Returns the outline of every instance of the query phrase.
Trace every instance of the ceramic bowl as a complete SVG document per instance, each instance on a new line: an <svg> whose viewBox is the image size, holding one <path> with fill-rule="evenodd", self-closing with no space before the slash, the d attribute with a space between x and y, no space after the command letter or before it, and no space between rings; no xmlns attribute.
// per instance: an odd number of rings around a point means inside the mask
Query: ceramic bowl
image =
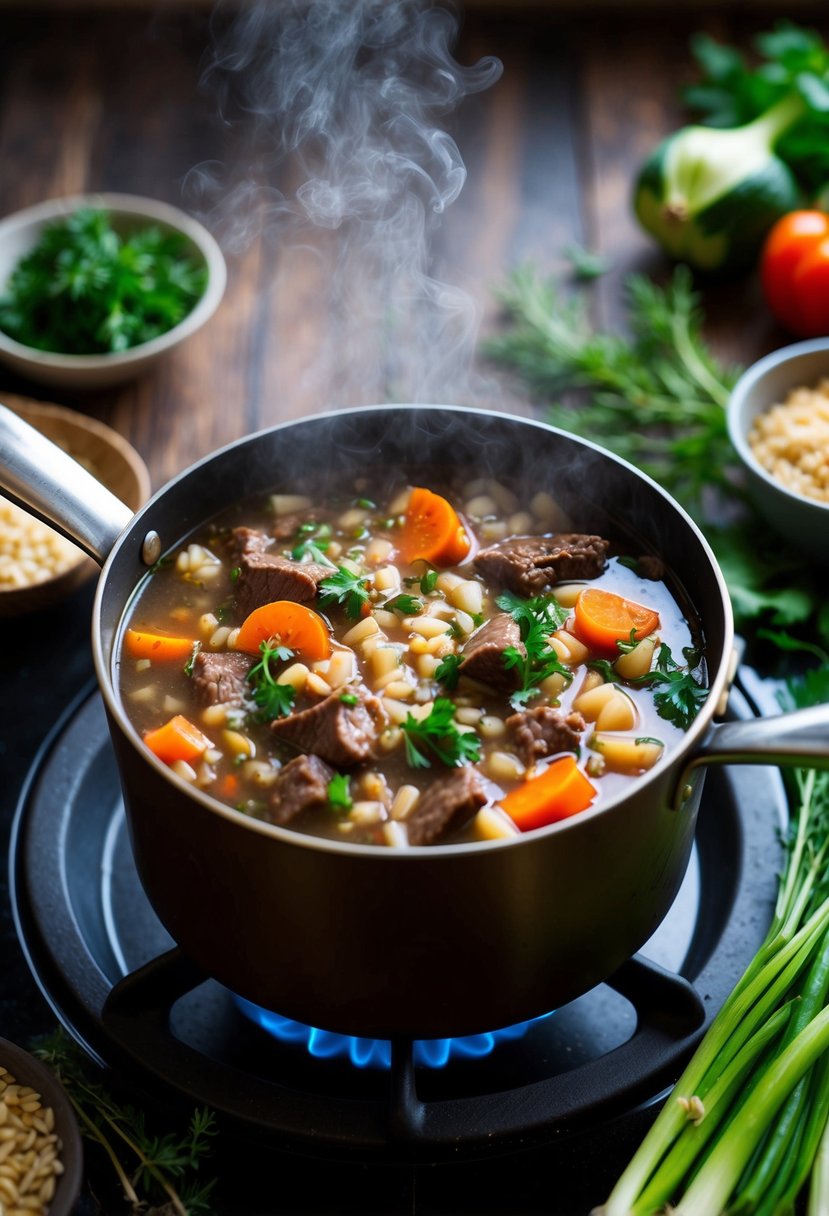
<svg viewBox="0 0 829 1216"><path fill-rule="evenodd" d="M125 351L92 355L76 355L47 352L22 344L0 331L0 360L19 374L41 383L82 390L99 389L124 381L145 371L162 356L192 335L209 319L221 301L226 283L226 266L219 246L203 226L180 209L159 201L124 194L102 193L49 200L13 214L0 221L0 294L20 259L36 245L45 227L83 207L103 208L109 212L115 231L126 232L151 225L183 234L193 258L208 269L207 283L204 293L190 313L169 331L149 341Z"/></svg>
<svg viewBox="0 0 829 1216"><path fill-rule="evenodd" d="M829 378L829 338L820 338L794 344L772 352L748 368L740 378L732 391L727 412L730 439L745 468L749 493L758 508L773 527L805 553L822 561L829 561L829 504L800 494L786 487L759 463L749 444L748 437L756 418L775 404L783 402L792 388L816 386L823 378Z"/></svg>
<svg viewBox="0 0 829 1216"><path fill-rule="evenodd" d="M62 1085L48 1067L22 1048L4 1039L0 1039L0 1066L7 1071L0 1079L7 1082L10 1073L18 1085L29 1087L39 1094L42 1108L51 1108L54 1113L54 1130L60 1142L59 1158L63 1166L63 1172L57 1176L54 1194L48 1205L49 1216L69 1216L74 1207L81 1188L83 1169L83 1152L81 1136L74 1110Z"/></svg>
<svg viewBox="0 0 829 1216"><path fill-rule="evenodd" d="M133 447L114 430L96 420L64 408L0 392L0 401L55 442L91 471L121 500L136 511L148 500L151 490L149 474L145 464ZM96 573L98 566L78 548L76 561L61 573L44 581L14 588L0 587L0 618L18 615L47 608L67 595Z"/></svg>

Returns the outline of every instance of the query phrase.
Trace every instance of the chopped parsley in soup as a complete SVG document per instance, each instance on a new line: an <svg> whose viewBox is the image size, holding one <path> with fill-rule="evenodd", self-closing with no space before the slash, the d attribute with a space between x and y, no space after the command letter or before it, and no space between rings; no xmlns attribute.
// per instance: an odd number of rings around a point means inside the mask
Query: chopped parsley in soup
<svg viewBox="0 0 829 1216"><path fill-rule="evenodd" d="M658 558L626 555L602 536L557 530L559 509L546 493L536 494L525 510L506 486L486 481L446 497L425 485L399 487L375 501L364 489L324 504L306 497L274 494L267 503L235 509L188 539L142 583L119 644L119 677L123 704L146 746L181 778L241 812L274 824L339 840L394 847L506 838L581 813L635 782L681 739L706 696L698 646Z"/></svg>

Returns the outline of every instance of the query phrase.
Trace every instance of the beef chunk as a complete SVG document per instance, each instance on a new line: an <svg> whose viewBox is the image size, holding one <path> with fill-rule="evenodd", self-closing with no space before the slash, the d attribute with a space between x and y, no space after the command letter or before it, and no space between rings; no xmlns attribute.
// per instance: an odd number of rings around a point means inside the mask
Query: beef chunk
<svg viewBox="0 0 829 1216"><path fill-rule="evenodd" d="M362 686L349 685L346 689L338 689L323 700L309 708L275 720L269 725L276 738L302 751L311 753L338 767L346 767L370 759L374 756L379 735L384 723L380 702ZM355 705L342 700L344 692L358 698Z"/></svg>
<svg viewBox="0 0 829 1216"><path fill-rule="evenodd" d="M276 600L309 601L317 594L318 582L332 574L331 568L313 562L303 563L295 562L273 553L253 553L244 554L239 560L239 573L236 584L236 607L239 614L244 617L259 606Z"/></svg>
<svg viewBox="0 0 829 1216"><path fill-rule="evenodd" d="M526 649L522 641L519 624L507 613L500 613L489 619L472 634L461 649L462 661L459 668L459 673L498 690L513 690L519 686L520 675L517 667L505 667L504 652L509 647L514 647L526 658Z"/></svg>
<svg viewBox="0 0 829 1216"><path fill-rule="evenodd" d="M252 664L250 657L240 653L213 653L201 651L194 658L192 679L197 696L202 705L227 704L240 707L245 699L246 687L246 676Z"/></svg>
<svg viewBox="0 0 829 1216"><path fill-rule="evenodd" d="M565 717L560 711L548 706L540 706L514 714L506 720L506 726L512 733L517 751L528 767L541 759L563 752L578 751L580 744L580 734L585 728L585 721L580 713L573 711Z"/></svg>
<svg viewBox="0 0 829 1216"><path fill-rule="evenodd" d="M524 537L511 539L480 550L474 560L475 569L491 583L505 587L522 596L529 597L540 594L560 581L596 578L604 569L609 542L595 535L562 533L552 536Z"/></svg>
<svg viewBox="0 0 829 1216"><path fill-rule="evenodd" d="M421 795L412 812L406 821L409 843L415 846L431 844L464 825L488 801L480 775L472 766L464 766L453 770L445 776L438 777Z"/></svg>
<svg viewBox="0 0 829 1216"><path fill-rule="evenodd" d="M231 560L238 561L244 556L263 552L270 543L269 537L263 532L248 527L240 526L232 529L231 542Z"/></svg>
<svg viewBox="0 0 829 1216"><path fill-rule="evenodd" d="M336 772L316 755L299 755L281 769L273 785L269 805L264 817L270 822L285 825L303 812L328 805L328 786Z"/></svg>

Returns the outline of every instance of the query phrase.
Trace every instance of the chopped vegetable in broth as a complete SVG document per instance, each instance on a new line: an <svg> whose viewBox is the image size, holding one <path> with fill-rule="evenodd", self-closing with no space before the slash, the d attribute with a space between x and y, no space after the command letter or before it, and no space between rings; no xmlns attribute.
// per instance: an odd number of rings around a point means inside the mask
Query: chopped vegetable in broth
<svg viewBox="0 0 829 1216"><path fill-rule="evenodd" d="M326 504L299 495L273 495L267 503L235 509L183 543L142 585L124 630L118 665L123 704L146 746L181 778L248 815L289 828L340 840L399 848L511 837L581 813L636 781L681 739L706 697L698 639L668 588L660 559L629 554L597 535L555 530L558 508L542 493L524 510L508 488L488 481L445 496L430 486L404 486L368 499L364 489Z"/></svg>

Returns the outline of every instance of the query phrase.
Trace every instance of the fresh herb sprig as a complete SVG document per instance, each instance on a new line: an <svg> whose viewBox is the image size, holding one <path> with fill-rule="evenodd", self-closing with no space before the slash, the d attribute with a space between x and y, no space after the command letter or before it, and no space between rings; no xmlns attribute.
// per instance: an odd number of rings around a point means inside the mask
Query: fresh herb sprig
<svg viewBox="0 0 829 1216"><path fill-rule="evenodd" d="M356 620L362 616L369 601L368 579L365 574L355 574L344 566L336 567L336 573L319 583L320 601L321 606L326 607L336 604L342 605L348 618Z"/></svg>
<svg viewBox="0 0 829 1216"><path fill-rule="evenodd" d="M186 1132L157 1134L148 1131L146 1115L131 1105L121 1103L92 1076L92 1067L79 1049L61 1029L38 1040L33 1053L54 1072L63 1086L79 1118L83 1135L102 1147L113 1167L124 1195L134 1212L163 1212L172 1216L195 1216L212 1211L210 1199L216 1180L205 1182L194 1176L211 1150L211 1140L216 1134L215 1117L205 1108L195 1109Z"/></svg>
<svg viewBox="0 0 829 1216"><path fill-rule="evenodd" d="M195 263L182 236L150 226L123 237L113 229L107 211L82 208L63 220L46 227L36 247L21 260L10 277L0 305L0 328L21 343L44 350L72 354L93 354L123 351L166 333L189 313L206 288L207 271Z"/></svg>
<svg viewBox="0 0 829 1216"><path fill-rule="evenodd" d="M406 755L409 765L414 768L431 767L431 757L450 767L477 762L480 757L481 740L473 731L459 731L454 721L455 705L450 699L438 697L434 701L431 711L425 718L417 720L410 712L401 726L404 736Z"/></svg>
<svg viewBox="0 0 829 1216"><path fill-rule="evenodd" d="M298 526L295 538L295 543L291 550L291 558L296 561L310 560L329 567L334 571L337 567L326 555L331 542L332 529L330 524L313 522L309 521Z"/></svg>
<svg viewBox="0 0 829 1216"><path fill-rule="evenodd" d="M292 649L282 646L271 647L266 640L260 643L260 659L247 674L247 679L252 687L252 699L259 709L255 716L258 721L268 722L280 717L287 716L292 710L296 695L296 691L292 685L278 683L271 669L271 662L286 662L295 655Z"/></svg>
<svg viewBox="0 0 829 1216"><path fill-rule="evenodd" d="M422 600L415 596L405 593L401 593L384 603L383 608L390 611L397 612L404 616L415 616L422 612L424 605Z"/></svg>
<svg viewBox="0 0 829 1216"><path fill-rule="evenodd" d="M449 691L455 690L460 677L460 668L463 661L463 656L459 654L448 654L441 659L436 668L434 674L435 680L440 683Z"/></svg>
<svg viewBox="0 0 829 1216"><path fill-rule="evenodd" d="M504 649L504 664L507 669L517 668L521 687L509 698L514 708L522 708L538 691L538 686L551 675L558 673L570 684L573 677L572 672L562 664L548 640L550 634L562 627L569 613L552 595L523 599L506 590L496 598L497 606L510 614L519 626L525 655L517 647L509 646Z"/></svg>
<svg viewBox="0 0 829 1216"><path fill-rule="evenodd" d="M627 284L631 338L594 330L589 321L588 300L583 294L564 299L553 282L542 278L530 267L516 270L500 295L511 323L507 330L484 347L491 357L513 368L534 388L548 397L570 389L583 389L586 396L575 405L551 404L547 417L554 424L596 439L648 472L688 504L700 505L705 487L715 484L733 493L731 477L734 461L727 434L724 409L738 370L723 368L713 357L701 337L701 315L688 268L679 265L667 287L661 288L643 275L630 276Z"/></svg>
<svg viewBox="0 0 829 1216"><path fill-rule="evenodd" d="M698 681L687 667L677 663L668 645L662 642L657 653L655 663L651 671L631 679L622 679L610 660L604 659L589 660L588 666L601 674L605 682L655 688L654 705L659 716L685 731L689 728L708 696L708 689ZM630 644L625 642L617 644L621 653L630 653Z"/></svg>

